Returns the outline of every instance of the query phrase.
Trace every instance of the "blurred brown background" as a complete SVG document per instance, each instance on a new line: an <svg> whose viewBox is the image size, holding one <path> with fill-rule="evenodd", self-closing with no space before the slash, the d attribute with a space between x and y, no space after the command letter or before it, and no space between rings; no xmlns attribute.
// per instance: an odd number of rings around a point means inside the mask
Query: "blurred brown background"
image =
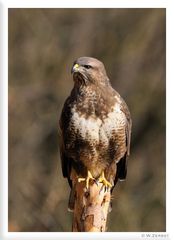
<svg viewBox="0 0 174 240"><path fill-rule="evenodd" d="M59 153L58 119L64 102L70 92L73 83L70 71L73 61L80 56L93 56L104 62L109 77L114 88L121 94L128 104L132 115L133 125L131 152L131 156L129 160L127 181L118 184L114 191L113 210L109 215L108 231L165 231L166 227L165 222L165 45L165 38L166 22L165 9L9 9L9 231L71 231L72 214L67 211L67 206L69 194L69 187L67 181L62 176Z"/></svg>

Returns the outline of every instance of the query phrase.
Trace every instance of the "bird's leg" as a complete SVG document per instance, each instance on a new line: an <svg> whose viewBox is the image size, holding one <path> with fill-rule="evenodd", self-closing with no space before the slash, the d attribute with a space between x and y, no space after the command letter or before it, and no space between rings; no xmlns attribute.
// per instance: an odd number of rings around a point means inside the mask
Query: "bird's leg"
<svg viewBox="0 0 174 240"><path fill-rule="evenodd" d="M104 173L104 171L103 170L101 176L100 176L98 181L101 183L103 183L103 184L107 189L108 187L111 188L112 186L112 184L108 181L106 179Z"/></svg>
<svg viewBox="0 0 174 240"><path fill-rule="evenodd" d="M86 181L86 187L88 190L89 187L89 183L90 179L95 180L92 175L90 171L89 170L86 178L78 178L78 182Z"/></svg>

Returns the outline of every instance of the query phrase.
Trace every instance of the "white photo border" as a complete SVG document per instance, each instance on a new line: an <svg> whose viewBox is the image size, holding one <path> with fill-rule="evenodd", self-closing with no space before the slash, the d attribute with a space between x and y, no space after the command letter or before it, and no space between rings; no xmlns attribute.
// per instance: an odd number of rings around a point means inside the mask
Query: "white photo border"
<svg viewBox="0 0 174 240"><path fill-rule="evenodd" d="M173 75L174 61L174 33L173 29L174 15L174 8L172 4L172 0L88 0L84 1L78 0L75 1L71 0L65 0L61 1L51 0L0 0L0 77L1 75L0 84L0 94L1 98L0 105L0 131L1 135L0 142L0 179L1 177L0 186L0 239L3 240L13 239L20 240L40 240L67 239L65 240L74 239L105 239L126 240L130 239L134 240L143 239L153 239L157 240L166 239L174 239L173 222L173 215L172 213L174 201L174 194L172 194L174 170L173 161L173 149L172 142L174 130L174 118L172 102L173 102L173 85L174 79ZM59 232L8 232L8 9L11 8L166 8L167 24L167 69L166 80L167 106L166 111L167 115L166 122L167 139L166 144L167 151L166 156L166 202L167 215L166 224L166 232L119 232L97 233L81 233Z"/></svg>

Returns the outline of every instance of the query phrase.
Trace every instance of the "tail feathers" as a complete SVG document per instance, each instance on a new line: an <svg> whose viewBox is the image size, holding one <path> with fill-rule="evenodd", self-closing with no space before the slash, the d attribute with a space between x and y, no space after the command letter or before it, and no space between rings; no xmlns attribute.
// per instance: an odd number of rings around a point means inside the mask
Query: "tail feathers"
<svg viewBox="0 0 174 240"><path fill-rule="evenodd" d="M127 166L126 155L118 162L117 167L117 176L120 181L122 181L126 179L127 173Z"/></svg>
<svg viewBox="0 0 174 240"><path fill-rule="evenodd" d="M112 210L112 200L110 200L108 211L109 214Z"/></svg>
<svg viewBox="0 0 174 240"><path fill-rule="evenodd" d="M75 197L75 192L73 187L70 192L69 200L68 205L68 211L73 212L74 211Z"/></svg>

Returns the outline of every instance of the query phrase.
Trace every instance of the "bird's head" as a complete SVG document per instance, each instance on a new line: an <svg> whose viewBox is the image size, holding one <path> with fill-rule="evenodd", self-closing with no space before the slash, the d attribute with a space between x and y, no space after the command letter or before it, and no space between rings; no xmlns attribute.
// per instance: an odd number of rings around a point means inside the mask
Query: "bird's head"
<svg viewBox="0 0 174 240"><path fill-rule="evenodd" d="M79 57L74 63L71 72L73 75L73 79L76 84L81 85L98 84L96 85L103 84L101 85L108 83L108 78L106 74L105 68L102 62L94 58L88 57Z"/></svg>

